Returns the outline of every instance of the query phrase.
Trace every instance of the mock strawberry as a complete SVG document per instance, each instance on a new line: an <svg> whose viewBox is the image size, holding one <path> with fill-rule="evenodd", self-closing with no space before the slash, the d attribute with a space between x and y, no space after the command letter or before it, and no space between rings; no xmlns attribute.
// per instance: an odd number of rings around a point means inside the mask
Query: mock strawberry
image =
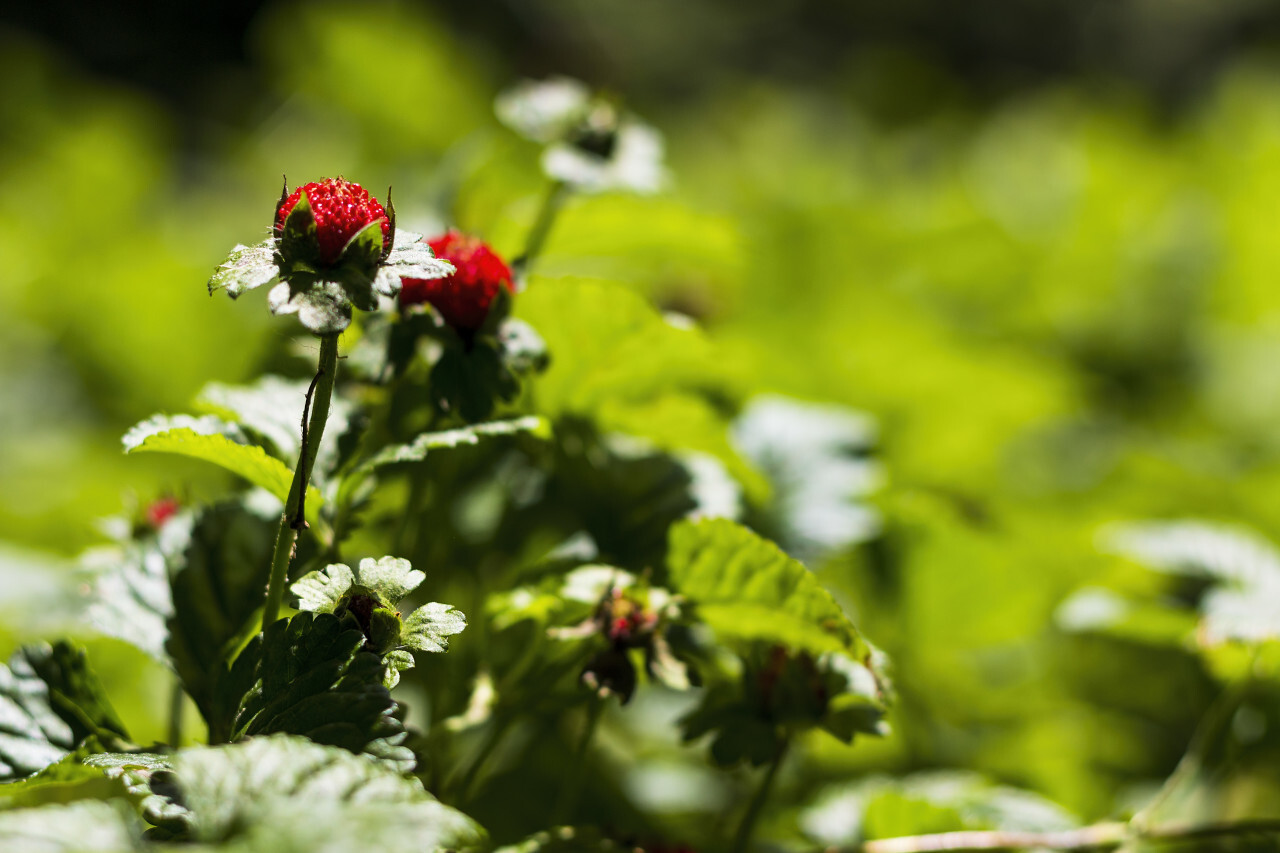
<svg viewBox="0 0 1280 853"><path fill-rule="evenodd" d="M309 183L297 188L281 202L277 209L275 227L277 236L283 235L286 220L305 191L315 222L320 262L326 265L334 264L351 238L363 228L380 219L383 241L383 255L390 251L392 240L392 226L386 210L380 202L359 185L339 177Z"/></svg>
<svg viewBox="0 0 1280 853"><path fill-rule="evenodd" d="M146 523L152 530L158 530L181 509L181 505L175 497L163 497L154 501L146 507L145 512Z"/></svg>
<svg viewBox="0 0 1280 853"><path fill-rule="evenodd" d="M452 275L434 279L402 278L400 305L430 303L450 326L463 331L474 331L484 323L493 302L502 288L514 294L513 275L507 264L480 239L451 230L446 234L427 241L436 256L453 264L456 270Z"/></svg>

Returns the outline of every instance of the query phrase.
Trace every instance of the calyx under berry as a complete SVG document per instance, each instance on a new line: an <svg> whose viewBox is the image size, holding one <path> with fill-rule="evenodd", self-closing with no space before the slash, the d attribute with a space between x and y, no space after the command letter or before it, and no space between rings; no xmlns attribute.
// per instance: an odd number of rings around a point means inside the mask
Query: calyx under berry
<svg viewBox="0 0 1280 853"><path fill-rule="evenodd" d="M453 273L452 264L438 260L420 235L396 229L394 209L388 197L386 206L357 184L339 177L301 185L290 194L287 183L276 206L271 238L256 246L237 245L209 281L210 292L222 288L234 298L249 290L278 281L268 294L268 304L273 314L296 314L304 326L319 336L342 332L350 324L353 308L375 311L380 297L395 297L400 290L402 276L428 280Z"/></svg>

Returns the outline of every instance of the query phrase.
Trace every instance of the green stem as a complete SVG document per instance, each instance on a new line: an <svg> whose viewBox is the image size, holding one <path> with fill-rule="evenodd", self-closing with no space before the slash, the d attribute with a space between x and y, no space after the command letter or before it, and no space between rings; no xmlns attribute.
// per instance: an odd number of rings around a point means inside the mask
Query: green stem
<svg viewBox="0 0 1280 853"><path fill-rule="evenodd" d="M183 731L183 716L185 695L181 680L175 675L172 682L170 700L168 727L168 743L174 750L179 749Z"/></svg>
<svg viewBox="0 0 1280 853"><path fill-rule="evenodd" d="M337 365L338 338L336 334L322 336L318 370L308 393L308 403L303 413L301 451L289 492L276 541L262 622L263 632L277 620L299 531L307 527L305 516L305 499L316 454L320 444L329 412Z"/></svg>
<svg viewBox="0 0 1280 853"><path fill-rule="evenodd" d="M585 774L585 759L590 743L594 736L605 705L605 699L598 695L593 695L590 701L587 718L572 760L570 775L562 787L553 815L554 819L552 825L562 825L571 817Z"/></svg>
<svg viewBox="0 0 1280 853"><path fill-rule="evenodd" d="M524 250L513 262L512 267L518 275L526 272L536 258L541 252L553 224L569 193L569 187L565 182L557 180L549 186L528 236Z"/></svg>
<svg viewBox="0 0 1280 853"><path fill-rule="evenodd" d="M745 853L750 843L757 822L770 793L779 769L783 762L790 744L790 736L784 736L780 741L770 764L738 827L730 850L734 853Z"/></svg>

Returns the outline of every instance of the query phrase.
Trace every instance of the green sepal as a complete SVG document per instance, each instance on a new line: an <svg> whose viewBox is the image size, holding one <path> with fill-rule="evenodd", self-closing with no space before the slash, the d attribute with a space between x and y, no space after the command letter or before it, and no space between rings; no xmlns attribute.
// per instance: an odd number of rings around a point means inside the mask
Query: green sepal
<svg viewBox="0 0 1280 853"><path fill-rule="evenodd" d="M367 627L364 632L367 638L367 644L376 654L383 656L396 649L401 643L402 622L398 611L385 607L374 607L370 613Z"/></svg>
<svg viewBox="0 0 1280 853"><path fill-rule="evenodd" d="M432 602L418 608L404 619L400 642L406 648L428 652L445 652L448 647L448 637L462 632L467 624L465 615L459 610L445 603Z"/></svg>
<svg viewBox="0 0 1280 853"><path fill-rule="evenodd" d="M344 564L332 564L319 571L312 571L290 586L297 610L321 613L332 613L338 610L349 596L357 592L366 592L375 596L383 607L393 607L417 588L425 579L425 573L413 569L408 560L389 556L378 559L364 558L355 571Z"/></svg>
<svg viewBox="0 0 1280 853"><path fill-rule="evenodd" d="M320 279L313 275L295 275L272 288L268 295L268 306L272 313L278 315L297 314L299 320L305 328L318 335L336 334L345 330L352 320L352 304L347 290L342 283L328 278Z"/></svg>
<svg viewBox="0 0 1280 853"><path fill-rule="evenodd" d="M218 289L224 289L233 300L243 293L269 283L279 276L280 271L276 261L275 246L276 242L273 237L253 247L239 244L234 247L226 259L217 269L208 282L210 295Z"/></svg>
<svg viewBox="0 0 1280 853"><path fill-rule="evenodd" d="M411 669L415 666L415 661L411 652L404 650L393 650L384 657L385 670L383 684L389 689L393 688L400 682L401 672Z"/></svg>
<svg viewBox="0 0 1280 853"><path fill-rule="evenodd" d="M314 272L322 266L319 248L318 229L307 193L304 189L285 221L276 246L282 278L288 278L297 272L306 271Z"/></svg>

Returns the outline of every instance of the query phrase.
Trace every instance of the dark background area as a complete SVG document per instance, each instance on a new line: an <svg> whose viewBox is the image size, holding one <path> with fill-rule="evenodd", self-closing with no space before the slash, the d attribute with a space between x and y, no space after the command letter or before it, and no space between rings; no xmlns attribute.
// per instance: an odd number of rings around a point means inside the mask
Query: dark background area
<svg viewBox="0 0 1280 853"><path fill-rule="evenodd" d="M1174 111L1196 98L1231 57L1273 44L1280 35L1280 4L1251 0L1154 2L1150 0L972 0L904 0L892 3L837 3L826 0L689 2L666 0L642 3L571 0L489 3L448 0L428 4L434 16L519 74L566 73L626 91L635 100L696 98L740 75L761 75L796 85L846 85L848 68L866 65L874 69L852 95L862 108L886 118L914 115L959 100L983 104L1033 88L1067 81L1131 88ZM0 24L39 36L89 72L147 91L190 120L238 121L237 104L263 84L251 73L252 32L263 3L237 0L215 3L138 2L114 6L54 0L9 5L0 14ZM306 44L299 44L296 62L306 62Z"/></svg>

